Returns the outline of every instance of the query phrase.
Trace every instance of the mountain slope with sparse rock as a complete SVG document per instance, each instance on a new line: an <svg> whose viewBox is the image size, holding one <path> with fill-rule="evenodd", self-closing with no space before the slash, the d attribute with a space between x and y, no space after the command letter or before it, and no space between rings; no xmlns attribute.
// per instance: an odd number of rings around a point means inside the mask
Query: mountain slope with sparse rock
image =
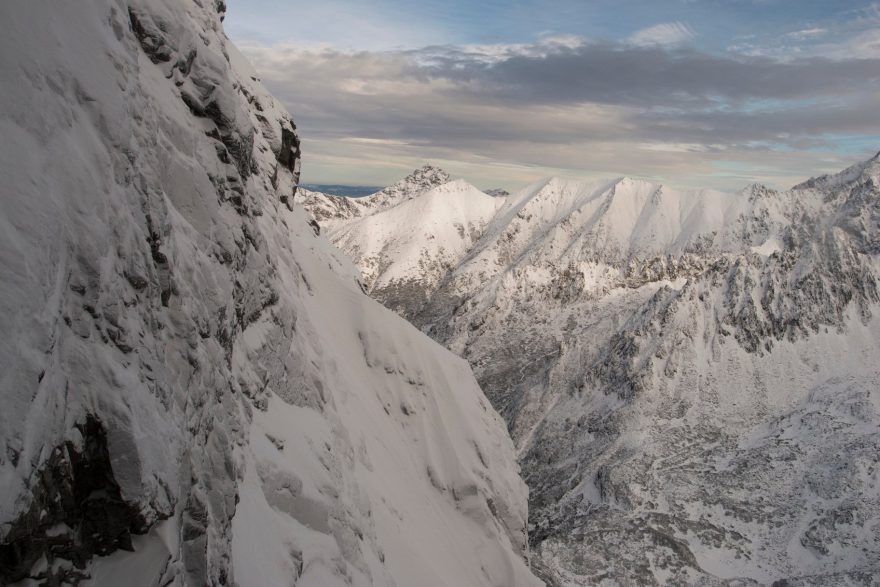
<svg viewBox="0 0 880 587"><path fill-rule="evenodd" d="M306 189L300 189L295 197L295 201L307 210L320 224L332 229L347 221L365 216L395 206L436 187L449 182L451 176L442 169L426 164L399 181L375 193L364 197L354 198L333 195Z"/></svg>
<svg viewBox="0 0 880 587"><path fill-rule="evenodd" d="M390 254L379 267L358 253L361 240L382 234L373 250L398 251L391 243L409 242L430 231L432 215L417 223L382 223L380 213L346 226L345 239L334 233L330 238L361 265L371 294L470 362L484 391L507 421L530 492L530 539L536 564L551 585L875 585L880 572L880 334L878 280L880 245L880 155L837 174L810 180L784 192L753 184L739 193L673 189L632 178L598 182L546 179L502 199L475 242L437 275L430 257L393 279L385 278L406 255Z"/></svg>
<svg viewBox="0 0 880 587"><path fill-rule="evenodd" d="M432 289L448 270L457 264L463 255L474 246L500 205L500 201L478 190L463 180L456 180L431 188L418 196L375 212L362 218L342 224L331 233L332 240L350 255L353 260L361 269L365 286L372 292L388 291L390 296L382 299L391 308L410 306L415 302L407 297ZM399 231L400 226L419 227L419 230ZM391 295L401 299L392 302Z"/></svg>
<svg viewBox="0 0 880 587"><path fill-rule="evenodd" d="M295 126L222 31L223 0L98 0L62 3L45 0L12 0L0 6L0 113L3 210L0 214L0 532L0 584L110 586L256 585L341 586L538 586L527 565L526 493L503 422L484 397L466 363L360 292L355 268L319 234L319 225L292 203L299 177L300 145Z"/></svg>

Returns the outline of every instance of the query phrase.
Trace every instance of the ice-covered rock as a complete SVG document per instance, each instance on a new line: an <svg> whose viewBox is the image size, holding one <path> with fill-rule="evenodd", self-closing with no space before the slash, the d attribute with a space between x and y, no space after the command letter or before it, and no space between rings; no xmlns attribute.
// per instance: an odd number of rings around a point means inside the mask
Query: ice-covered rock
<svg viewBox="0 0 880 587"><path fill-rule="evenodd" d="M393 206L413 198L450 181L451 177L447 172L430 164L426 164L420 168L415 170L404 178L372 195L367 197L367 201L372 205L378 208L385 208Z"/></svg>

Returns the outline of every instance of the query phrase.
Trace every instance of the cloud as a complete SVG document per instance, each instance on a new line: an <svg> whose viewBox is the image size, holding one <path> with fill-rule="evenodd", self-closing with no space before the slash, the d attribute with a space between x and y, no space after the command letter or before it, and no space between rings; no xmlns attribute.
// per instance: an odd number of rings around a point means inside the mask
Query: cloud
<svg viewBox="0 0 880 587"><path fill-rule="evenodd" d="M654 45L665 46L676 46L684 44L694 39L696 35L694 31L685 24L678 22L672 22L670 23L661 23L638 31L632 34L627 40L631 44L642 46L650 46Z"/></svg>
<svg viewBox="0 0 880 587"><path fill-rule="evenodd" d="M534 179L547 173L577 175L638 175L680 183L731 188L756 180L784 186L810 175L843 167L834 136L880 137L880 59L776 59L729 54L715 55L682 48L589 42L575 37L546 38L532 44L447 46L391 51L346 51L289 44L240 44L272 91L284 101L302 130L306 181L385 183L426 160L442 163L487 187ZM720 161L735 162L737 170L749 165L756 171L749 177L718 169Z"/></svg>
<svg viewBox="0 0 880 587"><path fill-rule="evenodd" d="M812 39L824 35L829 31L825 28L819 27L811 27L813 28L803 29L796 31L789 32L784 36L797 40Z"/></svg>
<svg viewBox="0 0 880 587"><path fill-rule="evenodd" d="M835 60L846 60L859 58L868 59L880 59L880 3L872 3L867 6L834 12L818 22L803 23L800 28L781 33L776 31L738 36L729 48L730 51L756 56L770 57L781 60L803 59L811 57L820 57Z"/></svg>

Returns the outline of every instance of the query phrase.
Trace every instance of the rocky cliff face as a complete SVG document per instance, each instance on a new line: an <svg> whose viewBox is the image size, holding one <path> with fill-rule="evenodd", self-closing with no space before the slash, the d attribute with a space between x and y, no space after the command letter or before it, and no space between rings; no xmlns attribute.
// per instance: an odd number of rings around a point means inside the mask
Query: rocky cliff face
<svg viewBox="0 0 880 587"><path fill-rule="evenodd" d="M414 269L392 280L399 257L389 256L370 292L470 362L484 390L508 423L530 491L530 540L549 581L566 585L599 584L801 585L872 584L880 570L880 439L878 281L880 242L880 161L877 157L833 176L814 179L783 193L754 185L740 193L683 192L631 179L594 183L548 180L505 198L474 244L450 261L442 275ZM425 224L390 227L388 241L429 239ZM352 231L368 223L361 219L330 235L349 254Z"/></svg>
<svg viewBox="0 0 880 587"><path fill-rule="evenodd" d="M488 405L465 363L359 292L353 268L321 238L305 213L292 206L301 161L296 128L222 32L223 0L98 0L82 3L14 0L0 7L4 31L0 43L3 210L0 216L0 399L0 583L120 585L536 585L526 563L525 492L502 421Z"/></svg>

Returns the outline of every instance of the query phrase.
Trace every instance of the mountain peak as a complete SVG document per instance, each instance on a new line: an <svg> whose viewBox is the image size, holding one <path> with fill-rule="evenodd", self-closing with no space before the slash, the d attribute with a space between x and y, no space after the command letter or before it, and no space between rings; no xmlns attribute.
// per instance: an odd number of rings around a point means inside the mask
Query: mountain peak
<svg viewBox="0 0 880 587"><path fill-rule="evenodd" d="M444 170L429 163L415 170L397 184L404 182L411 184L422 184L429 183L434 186L443 184L449 181L451 176Z"/></svg>
<svg viewBox="0 0 880 587"><path fill-rule="evenodd" d="M373 202L379 202L383 205L394 205L400 202L417 196L425 192L450 181L450 176L446 171L427 163L421 167L415 170L404 178L378 192L370 197Z"/></svg>
<svg viewBox="0 0 880 587"><path fill-rule="evenodd" d="M835 174L827 174L812 178L793 187L792 189L797 190L816 188L832 188L856 181L867 176L872 177L876 180L880 173L880 152L879 152L869 159L855 164Z"/></svg>

